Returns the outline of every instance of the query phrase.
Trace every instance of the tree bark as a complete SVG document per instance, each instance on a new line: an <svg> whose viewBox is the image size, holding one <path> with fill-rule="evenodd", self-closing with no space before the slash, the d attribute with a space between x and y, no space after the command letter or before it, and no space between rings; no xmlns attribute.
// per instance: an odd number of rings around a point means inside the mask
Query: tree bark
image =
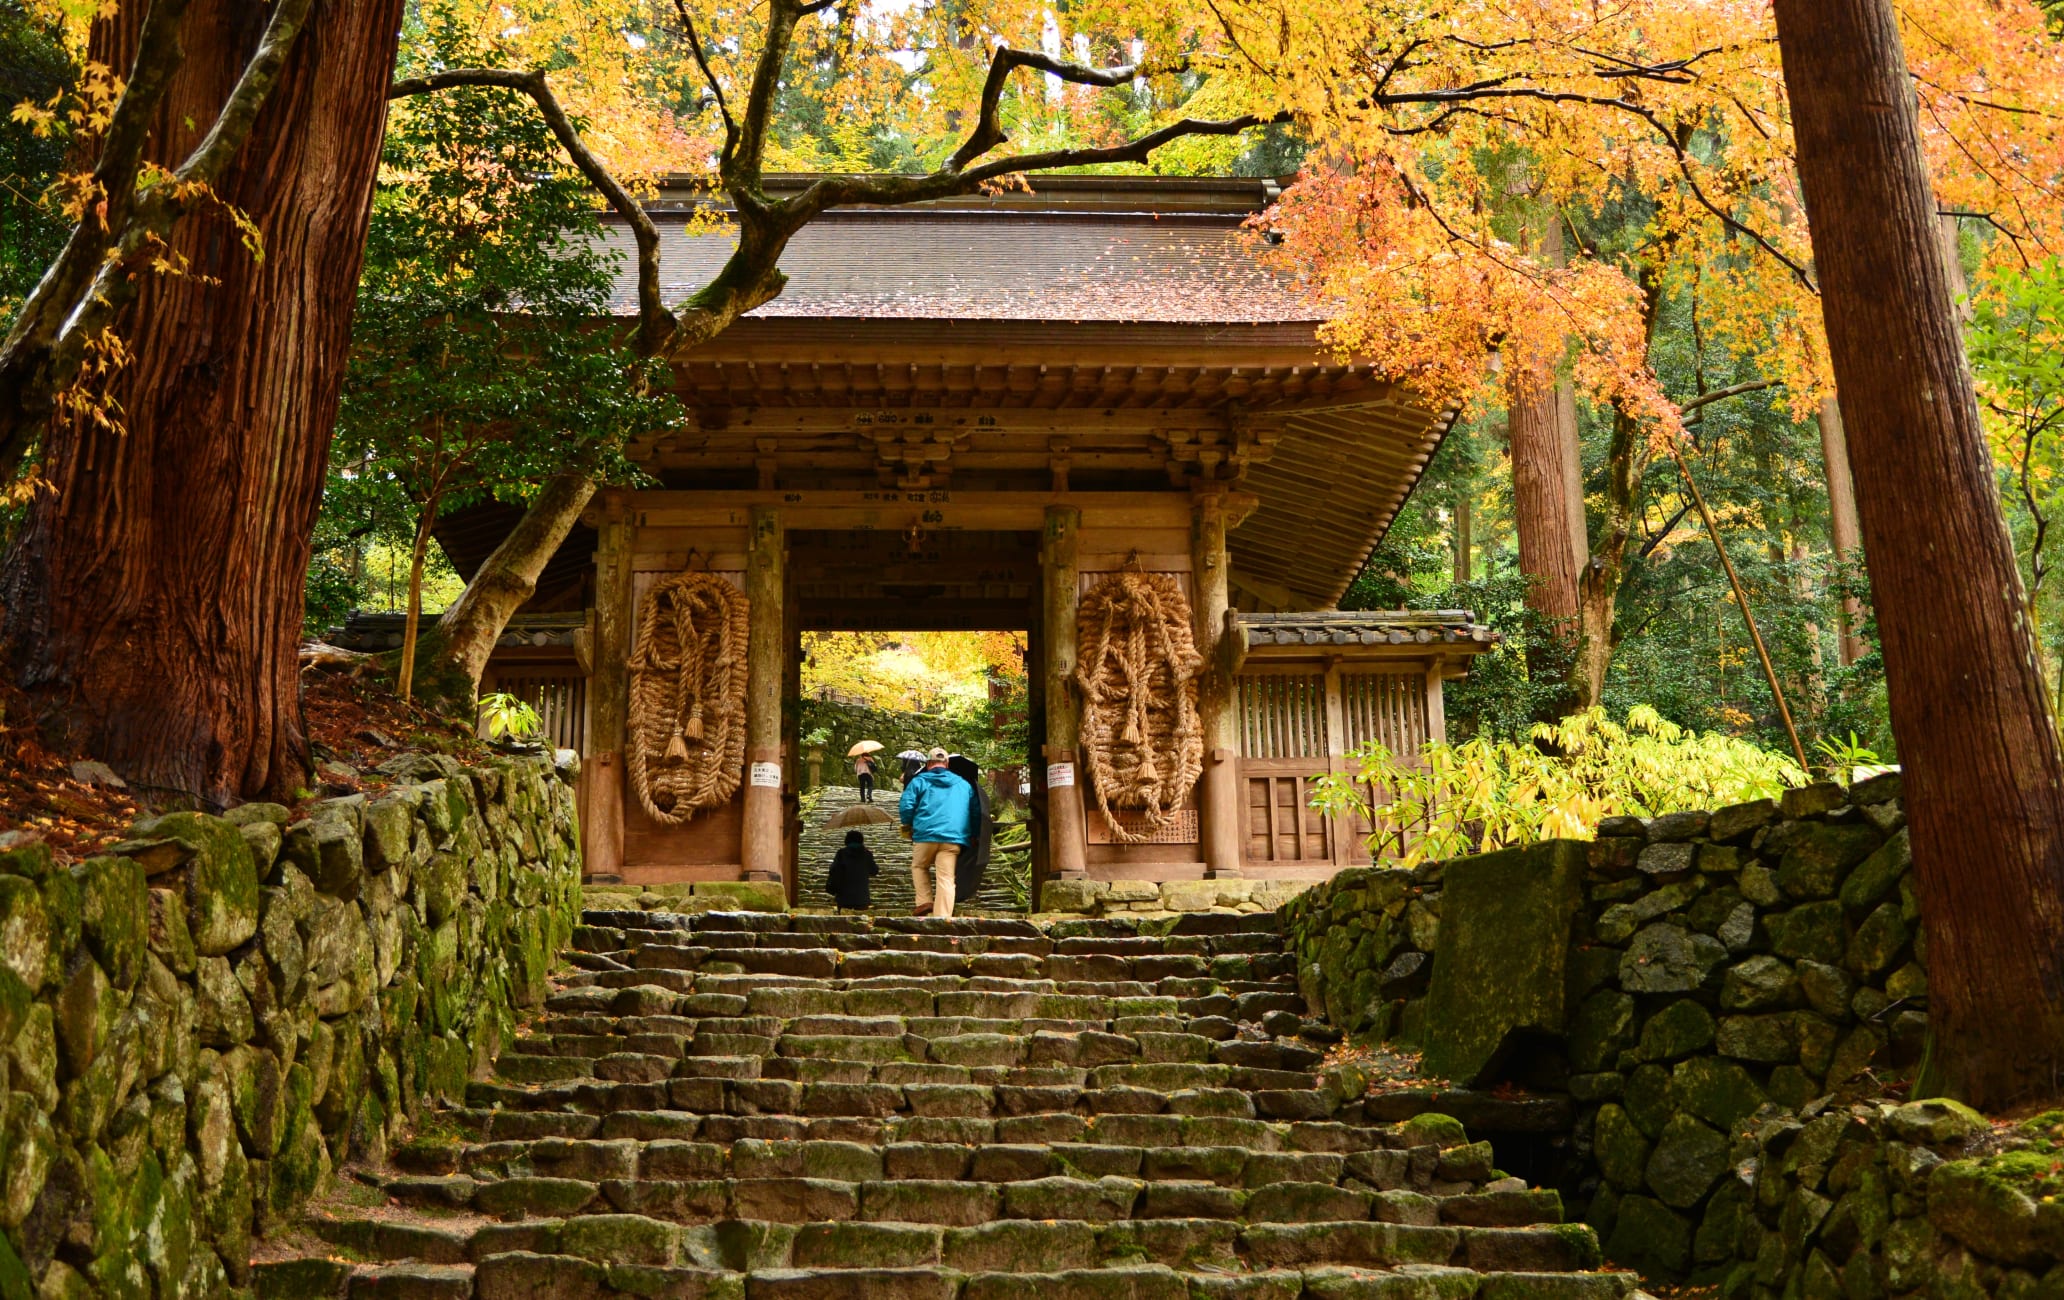
<svg viewBox="0 0 2064 1300"><path fill-rule="evenodd" d="M1457 493L1453 509L1452 525L1453 533L1453 581L1458 584L1472 581L1473 531L1473 505L1470 491L1466 488Z"/></svg>
<svg viewBox="0 0 2064 1300"><path fill-rule="evenodd" d="M1893 724L1900 748L1916 878L1928 943L1932 1046L1915 1096L1944 1092L1987 1110L2050 1101L2064 1094L2064 764L2026 623L2018 567L2003 520L1946 270L1898 23L1890 0L1776 0L1776 18L1830 346L1852 446L1860 521L1870 565Z"/></svg>
<svg viewBox="0 0 2064 1300"><path fill-rule="evenodd" d="M405 702L412 698L420 626L422 577L435 517L436 502L434 498L421 510L412 545L403 641L398 676L398 692Z"/></svg>
<svg viewBox="0 0 2064 1300"><path fill-rule="evenodd" d="M246 250L233 223L211 208L179 223L171 247L191 262L185 275L148 275L114 327L133 355L105 390L120 409L120 429L56 416L46 432L44 473L56 491L39 495L0 579L13 670L60 743L90 751L140 786L185 791L217 805L248 795L291 796L308 779L297 664L304 580L345 357L402 7L399 0L328 0L312 15L216 193L250 218L263 238L263 259ZM224 0L193 0L181 39L187 54L155 115L146 156L163 164L184 158L215 118L265 27L267 9ZM127 1L92 28L89 57L113 67L130 66L146 6Z"/></svg>
<svg viewBox="0 0 2064 1300"><path fill-rule="evenodd" d="M1818 416L1824 462L1829 506L1831 543L1838 566L1848 566L1857 559L1860 538L1856 500L1840 406L1836 398L1823 399ZM1864 618L1862 602L1852 595L1841 600L1838 657L1842 666L1851 666L1867 652L1860 631Z"/></svg>
<svg viewBox="0 0 2064 1300"><path fill-rule="evenodd" d="M597 490L597 482L583 471L565 470L548 480L517 525L468 580L466 588L440 618L425 658L433 665L438 696L468 706L501 633L514 613L534 594L539 577Z"/></svg>

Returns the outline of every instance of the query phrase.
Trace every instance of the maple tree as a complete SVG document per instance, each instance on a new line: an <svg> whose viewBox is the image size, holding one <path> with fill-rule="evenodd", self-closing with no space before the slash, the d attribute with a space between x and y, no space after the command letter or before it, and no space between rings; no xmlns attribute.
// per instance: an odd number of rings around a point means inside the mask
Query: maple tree
<svg viewBox="0 0 2064 1300"><path fill-rule="evenodd" d="M1539 606L1563 624L1574 675L1564 708L1597 701L1611 653L1616 592L1627 562L1629 514L1648 464L1683 428L1678 403L1713 394L1664 391L1649 360L1657 304L1696 293L1706 336L1749 359L1800 416L1832 392L1806 220L1798 195L1787 103L1768 6L1738 3L1638 3L1598 12L1534 3L1418 8L1379 2L1316 10L1272 0L1217 0L1212 6L1231 54L1215 74L1239 85L1233 101L1257 113L1292 111L1324 145L1270 218L1279 260L1336 308L1326 335L1340 350L1371 357L1437 403L1495 406L1502 375L1561 374L1617 420L1601 511L1572 592L1555 547L1538 545ZM2052 126L2064 104L2064 58L2037 8L2020 0L1975 7L1921 0L1902 6L1926 149L1942 208L1988 230L1984 267L2044 256L2064 238L2063 155ZM1566 229L1567 256L1528 236L1544 208ZM1515 465L1552 462L1559 448L1523 457L1515 444Z"/></svg>

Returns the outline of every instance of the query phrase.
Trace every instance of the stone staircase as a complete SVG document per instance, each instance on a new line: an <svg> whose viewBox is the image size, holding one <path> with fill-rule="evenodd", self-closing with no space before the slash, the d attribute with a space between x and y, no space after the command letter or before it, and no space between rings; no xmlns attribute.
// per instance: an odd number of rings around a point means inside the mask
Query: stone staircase
<svg viewBox="0 0 2064 1300"><path fill-rule="evenodd" d="M302 1256L255 1265L258 1296L541 1300L629 1296L810 1300L1608 1300L1634 1292L1633 1274L1601 1272L1591 1229L1562 1222L1560 1199L1495 1171L1490 1149L1438 1114L1385 1125L1364 1116L1362 1070L1323 1063L1324 1026L1306 1021L1273 913L1071 920L589 912L548 1007L502 1055L495 1080L471 1085L466 1109L435 1114L385 1171L360 1171L362 1209L342 1194L306 1223Z"/></svg>

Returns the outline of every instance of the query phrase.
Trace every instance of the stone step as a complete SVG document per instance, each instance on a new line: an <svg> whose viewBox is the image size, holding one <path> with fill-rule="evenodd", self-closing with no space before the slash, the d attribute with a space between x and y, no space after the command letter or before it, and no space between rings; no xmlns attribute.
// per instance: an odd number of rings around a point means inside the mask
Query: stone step
<svg viewBox="0 0 2064 1300"><path fill-rule="evenodd" d="M1349 1153L1254 1149L1240 1146L1143 1147L1112 1144L993 1143L974 1148L954 1143L742 1140L729 1144L666 1138L548 1138L409 1149L397 1154L400 1194L439 1205L451 1202L454 1176L479 1184L529 1178L676 1183L731 1179L799 1179L859 1183L904 1179L954 1183L1000 1184L1059 1179L1133 1179L1145 1183L1206 1184L1248 1191L1285 1185L1338 1188L1359 1198L1362 1208L1352 1216L1428 1225L1519 1226L1561 1222L1561 1199L1553 1191L1530 1191L1514 1178L1492 1180L1487 1152L1383 1149ZM1248 1218L1283 1218L1248 1206L1240 1211Z"/></svg>
<svg viewBox="0 0 2064 1300"><path fill-rule="evenodd" d="M1113 1112L1093 1115L1037 1109L1037 1099L1021 1098L1006 1101L1025 1110L1000 1118L921 1114L884 1117L775 1114L706 1114L671 1108L577 1112L562 1108L468 1108L444 1113L451 1126L471 1140L501 1142L548 1138L670 1140L727 1143L742 1141L836 1141L881 1145L902 1142L1085 1144L1112 1146L1240 1146L1253 1151L1354 1152L1439 1149L1408 1131L1339 1121L1260 1119L1204 1113ZM1450 1148L1454 1162L1473 1160L1489 1168L1489 1143L1470 1143ZM1184 1105L1183 1093L1165 1098L1170 1108ZM1154 1095L1141 1089L1143 1108Z"/></svg>
<svg viewBox="0 0 2064 1300"><path fill-rule="evenodd" d="M596 1060L605 1058L643 1077L668 1077L683 1060L700 1056L751 1056L845 1063L926 1063L974 1068L1054 1065L1090 1068L1108 1064L1207 1063L1309 1073L1322 1063L1324 1053L1298 1043L1219 1038L1176 1030L967 1030L950 1023L866 1034L791 1032L780 1022L732 1027L735 1022L705 1021L693 1036L651 1035L567 1035L575 1048L590 1049L616 1039L617 1052L536 1050L536 1040L527 1040L503 1060L503 1077L535 1082L594 1075ZM645 1051L628 1050L633 1036Z"/></svg>
<svg viewBox="0 0 2064 1300"><path fill-rule="evenodd" d="M577 1216L549 1216L499 1223L479 1219L409 1224L389 1218L316 1218L307 1226L323 1240L374 1265L407 1262L459 1276L462 1269L511 1253L564 1254L606 1264L685 1264L722 1272L755 1272L792 1267L833 1270L933 1267L955 1272L1046 1272L1058 1268L1123 1265L1144 1255L1159 1262L1212 1266L1233 1274L1250 1269L1339 1266L1464 1265L1511 1271L1566 1273L1590 1267L1598 1254L1595 1240L1586 1228L1408 1224L1377 1220L1323 1220L1240 1224L1221 1216L1128 1217L1103 1213L1081 1218L993 1217L967 1222L869 1218L862 1215L836 1218L712 1218L692 1222L605 1209ZM898 1208L935 1189L921 1186L881 1205ZM772 1187L747 1191L747 1200L782 1201L783 1194ZM1062 1203L1068 1197L1041 1189L1024 1204Z"/></svg>
<svg viewBox="0 0 2064 1300"><path fill-rule="evenodd" d="M1197 1178L1147 1178L1110 1173L1093 1177L1048 1159L1046 1167L1070 1171L1030 1176L1038 1161L995 1145L972 1157L947 1145L930 1151L907 1145L878 1152L863 1148L809 1163L793 1152L785 1159L705 1161L673 1145L640 1152L590 1149L541 1166L556 1173L409 1175L394 1177L384 1188L395 1204L412 1209L463 1211L510 1221L619 1212L690 1224L739 1219L796 1224L847 1220L967 1226L1007 1219L1090 1220L1197 1218L1260 1224L1369 1221L1418 1227L1465 1226L1472 1231L1558 1223L1545 1204L1502 1194L1451 1193L1446 1195L1284 1179L1249 1187ZM968 1162L995 1180L937 1176ZM865 1172L866 1165L880 1165L877 1178L862 1180L822 1175ZM775 1172L816 1168L819 1174Z"/></svg>
<svg viewBox="0 0 2064 1300"><path fill-rule="evenodd" d="M1284 957L1279 934L1254 931L1217 935L1189 935L1152 938L1126 935L1056 939L1043 935L968 935L862 931L820 933L785 931L659 931L584 926L577 929L574 953L618 957L646 950L691 949L720 953L754 950L805 950L847 953L893 953L1049 957L1099 957L1165 959L1191 958L1212 961L1241 956L1274 959Z"/></svg>
<svg viewBox="0 0 2064 1300"><path fill-rule="evenodd" d="M1322 1265L1232 1272L1208 1255L1214 1240L1204 1241L1193 1268L1144 1261L1175 1244L1158 1237L1134 1241L1108 1264L1068 1269L1066 1263L1100 1253L1103 1237L1048 1235L1028 1249L1076 1248L1048 1257L1041 1272L987 1268L972 1273L941 1263L888 1266L827 1264L733 1272L675 1263L607 1263L579 1255L511 1251L484 1256L478 1266L356 1266L340 1261L317 1261L322 1271L291 1275L279 1264L256 1269L256 1292L262 1298L331 1296L365 1300L577 1300L663 1295L678 1300L1201 1300L1510 1300L1617 1300L1637 1294L1634 1275L1566 1272L1481 1272L1453 1265L1402 1263L1392 1267ZM1020 1253L1016 1243L940 1242L941 1259L998 1254L1013 1263ZM837 1253L845 1241L828 1230L823 1241L797 1242L796 1251L808 1258ZM925 1238L910 1238L905 1255L921 1254Z"/></svg>
<svg viewBox="0 0 2064 1300"><path fill-rule="evenodd" d="M1092 1019L1143 1016L1221 1017L1258 1023L1273 1012L1301 1012L1304 999L1285 983L1227 992L1211 981L1160 981L1159 987L1139 983L1066 985L1003 978L899 977L882 980L820 980L774 975L687 975L673 988L655 978L668 972L638 971L638 982L620 988L594 984L595 974L570 977L546 1000L546 1014L618 1016L708 1016L724 1005L709 1000L718 997L744 997L746 1013L790 1018L809 1015L964 1017L1000 1019Z"/></svg>
<svg viewBox="0 0 2064 1300"><path fill-rule="evenodd" d="M1044 922L1008 917L922 917L835 913L706 912L702 913L589 909L582 913L581 923L588 927L683 932L730 931L813 933L878 933L990 935L1012 935L1056 939L1139 936L1178 938L1186 936L1281 932L1281 919L1275 912L1238 913L1194 912L1167 918L1124 916L1098 918L1074 917Z"/></svg>

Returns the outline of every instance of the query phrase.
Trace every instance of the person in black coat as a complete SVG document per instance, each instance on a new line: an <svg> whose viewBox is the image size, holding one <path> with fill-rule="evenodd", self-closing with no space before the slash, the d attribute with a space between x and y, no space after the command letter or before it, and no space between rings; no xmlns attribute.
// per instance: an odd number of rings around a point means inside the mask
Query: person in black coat
<svg viewBox="0 0 2064 1300"><path fill-rule="evenodd" d="M866 910L871 904L870 878L880 873L875 857L866 845L861 830L848 830L844 845L836 854L828 873L827 888L839 909Z"/></svg>
<svg viewBox="0 0 2064 1300"><path fill-rule="evenodd" d="M955 899L973 905L991 855L994 824L987 795L980 780L980 770L972 759L964 755L954 754L948 758L947 769L967 782L975 790L971 813L974 823L970 828L969 837L957 861L955 875Z"/></svg>

